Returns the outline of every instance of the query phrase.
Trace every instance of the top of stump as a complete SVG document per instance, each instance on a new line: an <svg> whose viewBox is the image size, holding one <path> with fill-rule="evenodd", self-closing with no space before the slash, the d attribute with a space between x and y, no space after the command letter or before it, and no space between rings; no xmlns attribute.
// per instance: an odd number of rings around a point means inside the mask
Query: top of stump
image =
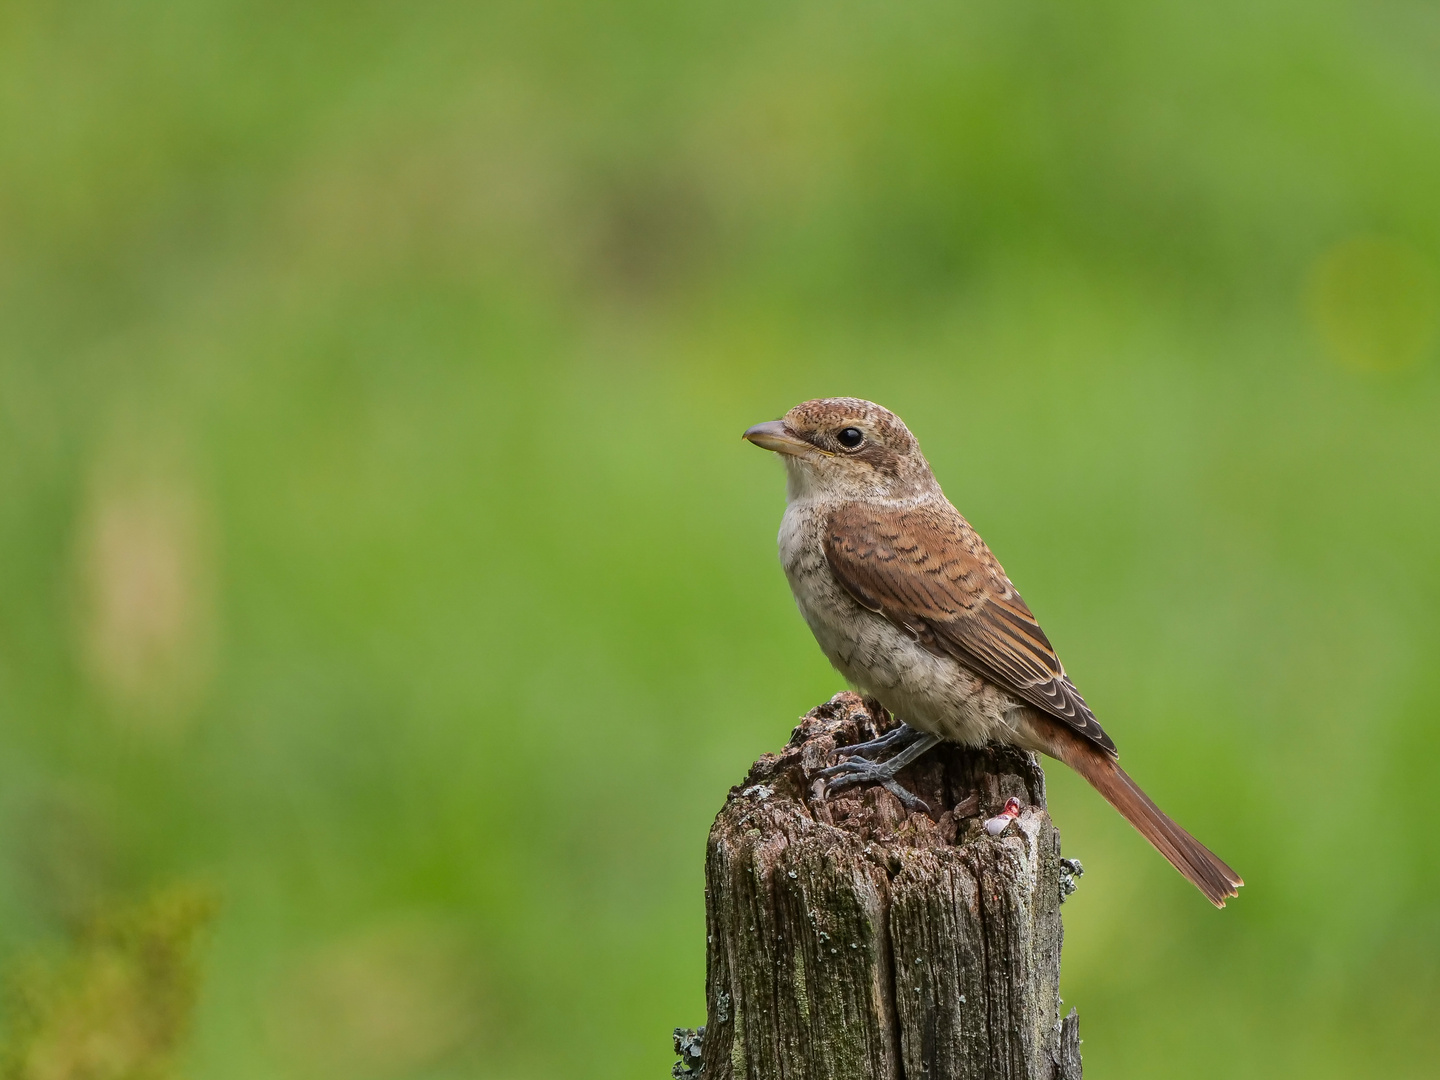
<svg viewBox="0 0 1440 1080"><path fill-rule="evenodd" d="M823 797L819 771L836 761L835 750L881 736L900 725L877 701L846 691L808 712L794 729L787 745L779 754L767 753L754 763L744 782L731 789L725 811L737 811L736 800L763 804L774 798L797 805L790 807L815 821L856 835L861 841L915 848L959 846L979 837L982 820L998 813L1010 797L1018 798L1024 807L1045 809L1044 775L1032 754L995 743L976 749L943 742L902 771L897 779L929 805L931 813L908 810L893 794L873 784L848 788Z"/></svg>

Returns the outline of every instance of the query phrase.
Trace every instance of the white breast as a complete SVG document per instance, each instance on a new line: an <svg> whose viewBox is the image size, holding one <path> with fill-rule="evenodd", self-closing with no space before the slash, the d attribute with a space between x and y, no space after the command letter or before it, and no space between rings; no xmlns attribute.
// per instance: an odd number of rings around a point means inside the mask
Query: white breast
<svg viewBox="0 0 1440 1080"><path fill-rule="evenodd" d="M817 501L792 489L778 537L781 561L798 607L827 658L856 689L879 700L890 711L913 726L957 742L978 745L992 738L1013 742L1023 722L1023 706L953 660L933 654L885 618L858 605L835 578L824 555L823 532L829 512Z"/></svg>

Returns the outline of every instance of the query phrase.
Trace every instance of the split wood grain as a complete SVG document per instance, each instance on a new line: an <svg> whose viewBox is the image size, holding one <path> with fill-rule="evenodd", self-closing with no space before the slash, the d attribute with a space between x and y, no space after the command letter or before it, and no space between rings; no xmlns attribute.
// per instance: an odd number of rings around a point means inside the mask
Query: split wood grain
<svg viewBox="0 0 1440 1080"><path fill-rule="evenodd" d="M698 1070L686 1074L715 1080L1080 1080L1078 1017L1060 1018L1061 886L1060 837L1045 810L1044 776L1034 756L999 746L976 750L942 744L902 773L899 779L929 804L932 813L912 812L878 786L841 791L821 800L816 772L834 761L834 748L881 735L895 724L878 704L845 692L805 716L780 755L764 755L731 793L712 828L707 847L707 1020ZM1001 835L991 837L980 826L1013 796L1021 800L1022 813Z"/></svg>

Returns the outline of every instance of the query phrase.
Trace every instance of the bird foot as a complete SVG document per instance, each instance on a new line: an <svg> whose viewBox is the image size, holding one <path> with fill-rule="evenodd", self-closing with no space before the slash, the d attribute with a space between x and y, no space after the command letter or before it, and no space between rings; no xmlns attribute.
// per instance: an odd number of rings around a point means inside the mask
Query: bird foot
<svg viewBox="0 0 1440 1080"><path fill-rule="evenodd" d="M835 753L844 756L871 756L876 753L890 750L901 751L913 742L922 737L923 733L903 723L891 731L880 737L864 742L837 747Z"/></svg>
<svg viewBox="0 0 1440 1080"><path fill-rule="evenodd" d="M929 805L894 779L894 770L889 769L889 763L879 764L863 759L844 761L817 774L826 780L825 791L827 795L843 788L864 783L878 783L893 794L907 809L930 812Z"/></svg>
<svg viewBox="0 0 1440 1080"><path fill-rule="evenodd" d="M893 794L909 809L931 812L927 804L895 780L896 774L940 741L936 736L903 725L882 738L853 746L837 748L837 753L851 755L859 751L873 751L901 745L903 749L885 762L877 763L861 757L851 758L819 771L818 775L829 791L864 783L878 783Z"/></svg>

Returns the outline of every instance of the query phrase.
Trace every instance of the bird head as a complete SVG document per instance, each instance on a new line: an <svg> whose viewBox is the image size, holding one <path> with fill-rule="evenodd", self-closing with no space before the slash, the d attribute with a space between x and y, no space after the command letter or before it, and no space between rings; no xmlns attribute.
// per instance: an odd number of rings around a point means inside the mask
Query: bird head
<svg viewBox="0 0 1440 1080"><path fill-rule="evenodd" d="M847 498L902 498L924 494L936 488L934 477L916 439L900 418L877 404L857 398L827 398L802 402L779 419L750 427L742 436L756 445L780 454L787 467L789 497L823 495Z"/></svg>

